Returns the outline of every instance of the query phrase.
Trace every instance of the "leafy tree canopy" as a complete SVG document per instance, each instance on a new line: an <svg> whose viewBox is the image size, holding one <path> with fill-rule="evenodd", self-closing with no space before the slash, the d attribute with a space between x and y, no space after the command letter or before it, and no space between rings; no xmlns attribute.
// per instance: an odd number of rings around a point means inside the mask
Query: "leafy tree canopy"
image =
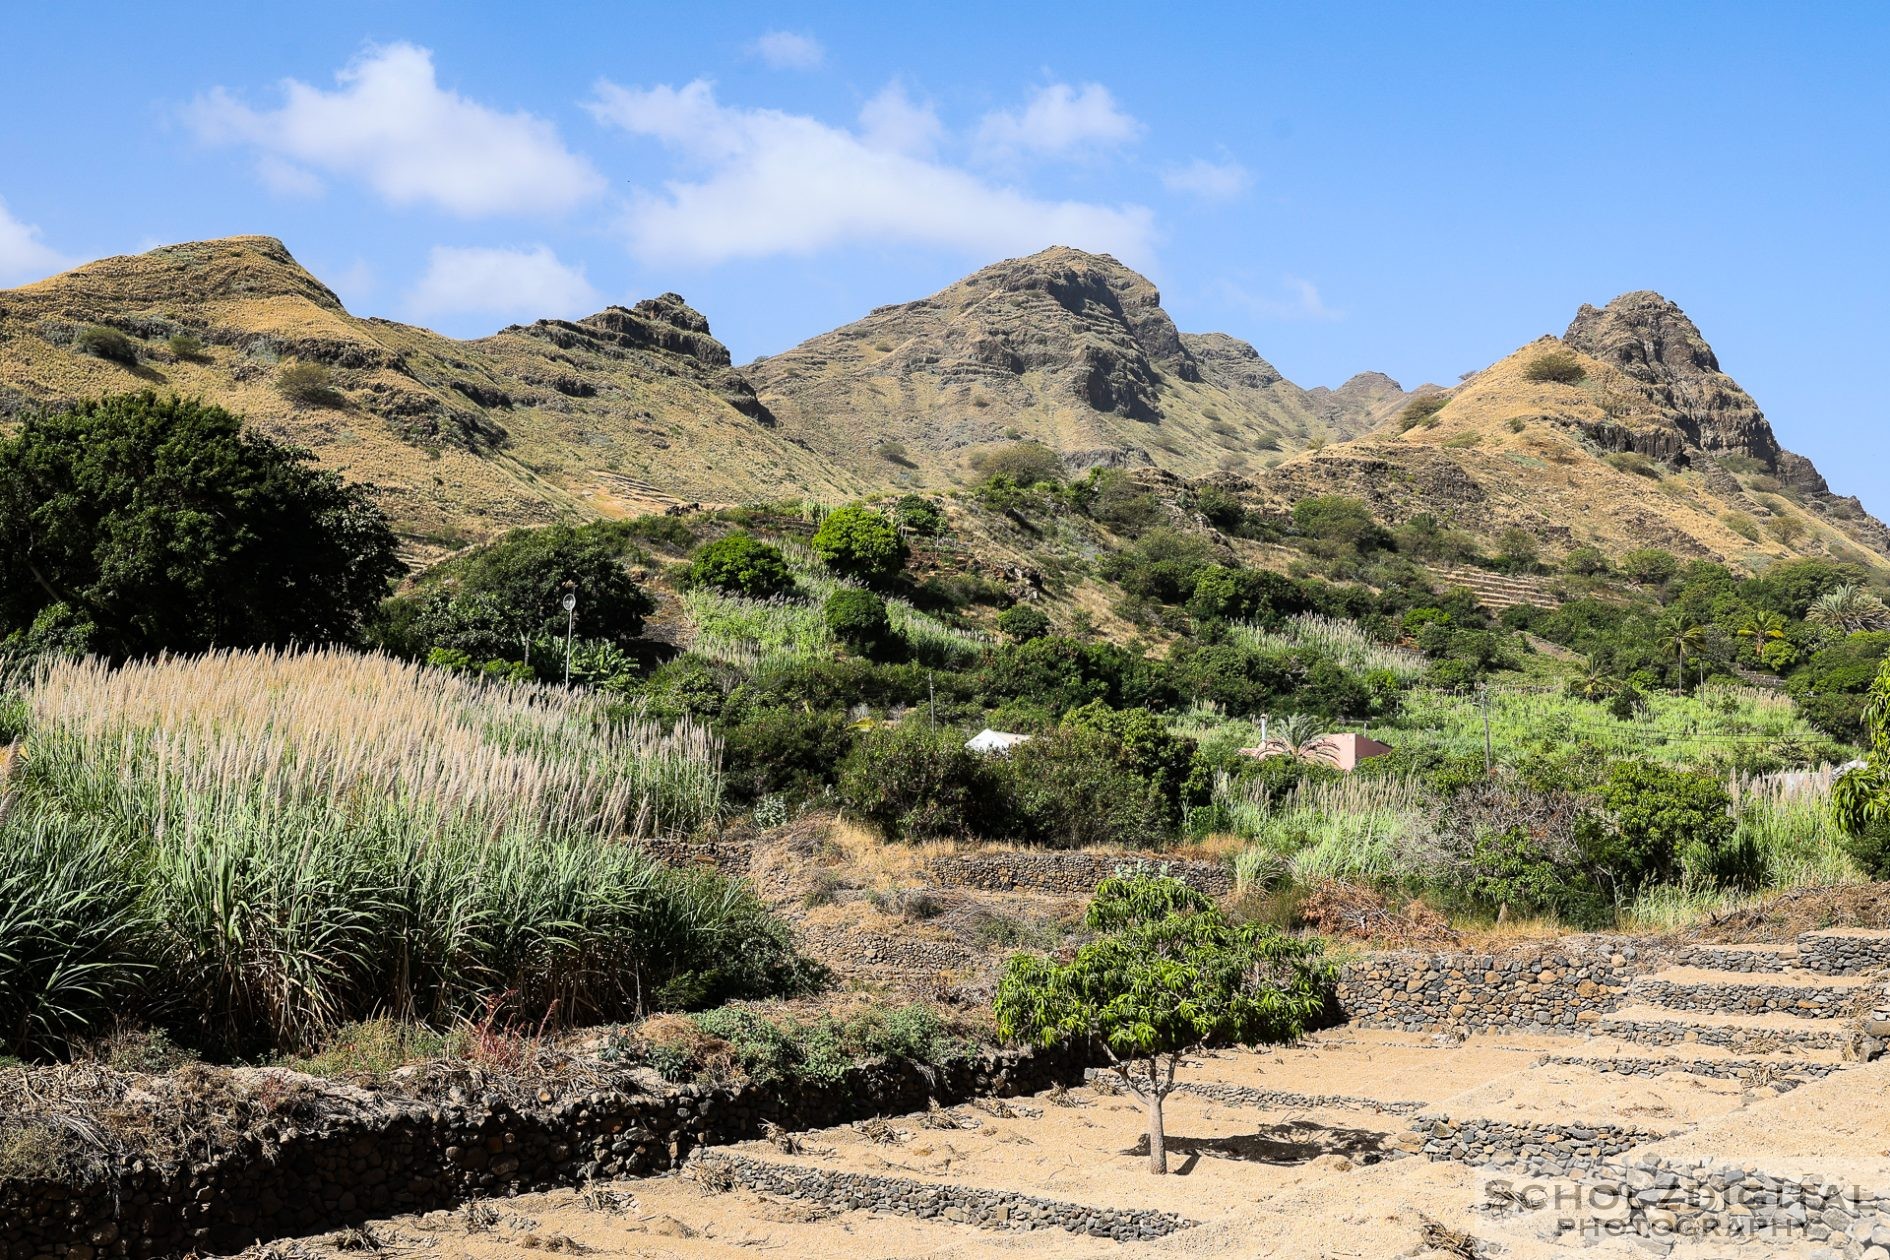
<svg viewBox="0 0 1890 1260"><path fill-rule="evenodd" d="M783 594L793 588L793 578L778 548L739 531L703 545L693 553L688 577L692 583L747 597L764 599Z"/></svg>
<svg viewBox="0 0 1890 1260"><path fill-rule="evenodd" d="M871 583L884 582L897 575L905 564L909 550L891 520L881 513L861 504L852 504L830 512L812 539L813 549L827 564L840 573Z"/></svg>
<svg viewBox="0 0 1890 1260"><path fill-rule="evenodd" d="M575 637L626 647L639 633L654 604L624 569L615 546L598 530L556 525L534 529L515 529L491 545L447 565L437 589L425 600L408 633L417 643L458 649L478 658L507 658L530 651L530 644L541 639L563 641L568 619L561 600L568 593L576 596Z"/></svg>
<svg viewBox="0 0 1890 1260"><path fill-rule="evenodd" d="M1089 911L1089 922L1109 930L1081 946L1069 962L1023 953L1012 958L1001 979L994 1004L1001 1036L1048 1046L1071 1040L1101 1047L1128 1090L1148 1108L1150 1171L1167 1172L1162 1107L1183 1054L1206 1045L1279 1043L1297 1038L1320 1019L1329 1001L1331 974L1318 942L1288 936L1266 925L1230 923L1218 909L1166 877L1142 874L1105 881Z"/></svg>
<svg viewBox="0 0 1890 1260"><path fill-rule="evenodd" d="M311 467L309 453L245 431L240 418L213 405L143 392L83 403L56 414L30 419L16 437L0 443L0 633L29 644L42 642L119 657L272 644L354 642L401 567L392 534L368 487L344 485L335 474Z"/></svg>

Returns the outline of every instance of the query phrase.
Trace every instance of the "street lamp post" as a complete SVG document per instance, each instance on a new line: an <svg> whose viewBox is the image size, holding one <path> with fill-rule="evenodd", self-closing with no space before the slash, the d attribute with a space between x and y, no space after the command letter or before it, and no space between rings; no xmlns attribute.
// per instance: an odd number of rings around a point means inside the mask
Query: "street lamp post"
<svg viewBox="0 0 1890 1260"><path fill-rule="evenodd" d="M570 681L576 600L575 592L568 592L562 597L561 604L567 614L567 629L564 676L564 683L568 688Z"/></svg>

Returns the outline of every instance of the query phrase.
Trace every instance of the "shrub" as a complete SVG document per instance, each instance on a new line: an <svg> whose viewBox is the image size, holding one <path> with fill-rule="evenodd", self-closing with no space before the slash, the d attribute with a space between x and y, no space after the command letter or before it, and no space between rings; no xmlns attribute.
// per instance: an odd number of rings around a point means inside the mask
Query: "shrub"
<svg viewBox="0 0 1890 1260"><path fill-rule="evenodd" d="M1730 796L1718 779L1696 772L1671 769L1645 762L1627 761L1611 766L1600 797L1612 816L1612 840L1600 850L1611 873L1630 893L1651 882L1673 882L1684 866L1711 871L1720 869L1734 832Z"/></svg>
<svg viewBox="0 0 1890 1260"><path fill-rule="evenodd" d="M118 330L102 326L89 326L79 330L74 336L72 344L76 352L127 366L133 366L138 362L139 350L135 341Z"/></svg>
<svg viewBox="0 0 1890 1260"><path fill-rule="evenodd" d="M1678 571L1679 565L1678 559L1669 551L1656 548L1643 548L1630 551L1621 557L1619 567L1622 574L1631 580L1644 585L1660 585L1672 579Z"/></svg>
<svg viewBox="0 0 1890 1260"><path fill-rule="evenodd" d="M929 537L941 535L946 532L948 525L945 513L937 503L916 494L903 495L894 505L893 514L899 525L914 534Z"/></svg>
<svg viewBox="0 0 1890 1260"><path fill-rule="evenodd" d="M1074 848L1096 845L1141 848L1159 844L1173 831L1175 818L1160 786L1130 769L1121 741L1104 731L1073 724L1045 732L1016 748L995 767L1007 789L1003 794L1005 832L1017 840L1057 847Z"/></svg>
<svg viewBox="0 0 1890 1260"><path fill-rule="evenodd" d="M1524 379L1532 382L1577 385L1587 378L1587 371L1579 356L1567 348L1555 348L1539 352L1521 369Z"/></svg>
<svg viewBox="0 0 1890 1260"><path fill-rule="evenodd" d="M793 588L793 578L778 548L759 541L746 533L738 531L699 547L692 556L688 577L691 583L750 598L765 599L786 593Z"/></svg>
<svg viewBox="0 0 1890 1260"><path fill-rule="evenodd" d="M1135 536L1160 520L1160 506L1154 494L1142 487L1123 470L1112 468L1101 468L1093 471L1081 490L1080 502L1088 517L1119 533Z"/></svg>
<svg viewBox="0 0 1890 1260"><path fill-rule="evenodd" d="M988 478L1005 480L1017 486L1024 487L1045 483L1056 484L1063 479L1063 463L1057 453L1041 443L1026 441L1019 441L978 453L973 460L973 467Z"/></svg>
<svg viewBox="0 0 1890 1260"><path fill-rule="evenodd" d="M1438 423L1438 413L1450 402L1450 395L1440 392L1422 396L1407 404L1399 413L1398 427L1402 433L1420 425L1430 427Z"/></svg>
<svg viewBox="0 0 1890 1260"><path fill-rule="evenodd" d="M1577 576L1598 576L1608 573L1611 567L1606 556L1598 548L1591 546L1575 547L1565 556L1562 567L1565 572Z"/></svg>
<svg viewBox="0 0 1890 1260"><path fill-rule="evenodd" d="M393 534L369 491L309 465L312 457L247 429L240 418L214 406L145 393L108 398L28 421L12 440L0 439L0 635L53 626L74 646L116 657L244 645L359 641L390 580L402 571Z"/></svg>
<svg viewBox="0 0 1890 1260"><path fill-rule="evenodd" d="M853 734L840 711L812 711L790 707L774 707L747 714L739 721L725 726L723 765L728 791L737 802L759 801L774 794L800 801L817 795L834 781L836 771L852 746Z"/></svg>
<svg viewBox="0 0 1890 1260"><path fill-rule="evenodd" d="M276 382L278 390L285 398L299 405L330 407L338 406L344 401L334 384L333 374L325 364L313 361L295 361L280 368Z"/></svg>
<svg viewBox="0 0 1890 1260"><path fill-rule="evenodd" d="M891 521L883 514L860 504L852 504L830 512L812 539L813 548L820 558L837 572L872 584L887 581L903 569L909 550Z"/></svg>
<svg viewBox="0 0 1890 1260"><path fill-rule="evenodd" d="M892 631L885 601L873 592L851 587L840 587L828 597L824 606L824 618L829 629L837 640L859 652L870 653L880 648L890 639Z"/></svg>
<svg viewBox="0 0 1890 1260"><path fill-rule="evenodd" d="M1365 551L1386 547L1392 543L1389 534L1373 521L1368 505L1358 498L1335 494L1316 496L1296 502L1291 511L1295 525L1303 535L1324 542Z"/></svg>
<svg viewBox="0 0 1890 1260"><path fill-rule="evenodd" d="M1209 523L1226 532L1237 533L1246 522L1247 514L1246 508L1237 495L1222 487L1210 484L1201 487L1196 494L1196 508Z"/></svg>
<svg viewBox="0 0 1890 1260"><path fill-rule="evenodd" d="M1658 481L1664 476L1660 466L1647 455L1634 451L1612 452L1605 457L1605 462L1618 470Z"/></svg>
<svg viewBox="0 0 1890 1260"><path fill-rule="evenodd" d="M1017 604L999 614L996 622L998 630L1010 641L1020 643L1044 637L1050 630L1050 621L1046 614L1029 604Z"/></svg>
<svg viewBox="0 0 1890 1260"><path fill-rule="evenodd" d="M838 795L845 810L887 839L920 840L986 835L995 794L992 762L964 747L964 735L951 729L934 730L916 715L892 729L873 731L857 742L838 772Z"/></svg>
<svg viewBox="0 0 1890 1260"><path fill-rule="evenodd" d="M170 336L167 341L167 347L176 358L184 360L195 360L204 356L205 344L199 337L189 332L180 332Z"/></svg>

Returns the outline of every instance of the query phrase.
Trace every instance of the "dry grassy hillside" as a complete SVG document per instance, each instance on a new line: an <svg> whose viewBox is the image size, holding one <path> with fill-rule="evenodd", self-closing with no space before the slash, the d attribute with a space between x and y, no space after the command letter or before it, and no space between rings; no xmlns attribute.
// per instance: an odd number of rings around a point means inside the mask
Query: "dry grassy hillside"
<svg viewBox="0 0 1890 1260"><path fill-rule="evenodd" d="M978 452L1009 441L1031 439L1059 451L1073 468L1102 464L1151 465L1188 477L1259 471L1287 453L1363 431L1400 390L1389 378L1373 377L1353 388L1311 393L1286 380L1248 344L1221 333L1182 334L1162 307L1153 284L1111 258L1062 247L992 265L926 299L890 306L747 369L785 431L865 479L941 486L972 477Z"/></svg>
<svg viewBox="0 0 1890 1260"><path fill-rule="evenodd" d="M1293 458L1256 482L1256 497L1279 507L1310 494L1340 492L1363 496L1390 522L1429 512L1442 522L1487 538L1513 527L1525 529L1555 553L1590 544L1610 553L1651 546L1755 568L1788 556L1826 554L1883 566L1890 551L1890 534L1853 499L1833 495L1809 462L1781 448L1755 404L1719 367L1679 308L1652 294L1628 294L1602 311L1586 307L1566 336L1532 342L1448 392L1425 397L1369 436ZM1682 346L1679 365L1646 351Z"/></svg>
<svg viewBox="0 0 1890 1260"><path fill-rule="evenodd" d="M42 282L0 294L0 419L42 405L138 388L201 396L244 414L263 429L312 448L321 460L350 478L378 484L396 524L425 550L451 546L521 523L644 511L677 500L729 500L777 494L784 484L837 496L856 488L847 476L781 436L702 318L673 295L573 322L546 321L463 342L391 321L355 318L273 238L244 237L157 249L147 254L102 260ZM293 403L280 389L282 367L297 361L325 364L335 391L327 403ZM103 325L133 337L137 360L128 363L84 353L74 344L84 328ZM175 353L170 340L181 333L202 347Z"/></svg>

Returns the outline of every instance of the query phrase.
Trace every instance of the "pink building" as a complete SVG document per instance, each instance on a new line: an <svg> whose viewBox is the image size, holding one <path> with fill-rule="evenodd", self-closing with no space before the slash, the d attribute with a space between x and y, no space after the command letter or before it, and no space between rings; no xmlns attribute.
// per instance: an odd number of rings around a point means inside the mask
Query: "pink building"
<svg viewBox="0 0 1890 1260"><path fill-rule="evenodd" d="M1322 735L1300 748L1300 755L1306 760L1328 765L1349 773L1365 760L1384 755L1392 751L1391 747L1362 734L1348 732ZM1239 749L1240 754L1258 759L1279 755L1290 755L1294 750L1278 739L1268 739L1263 745Z"/></svg>

